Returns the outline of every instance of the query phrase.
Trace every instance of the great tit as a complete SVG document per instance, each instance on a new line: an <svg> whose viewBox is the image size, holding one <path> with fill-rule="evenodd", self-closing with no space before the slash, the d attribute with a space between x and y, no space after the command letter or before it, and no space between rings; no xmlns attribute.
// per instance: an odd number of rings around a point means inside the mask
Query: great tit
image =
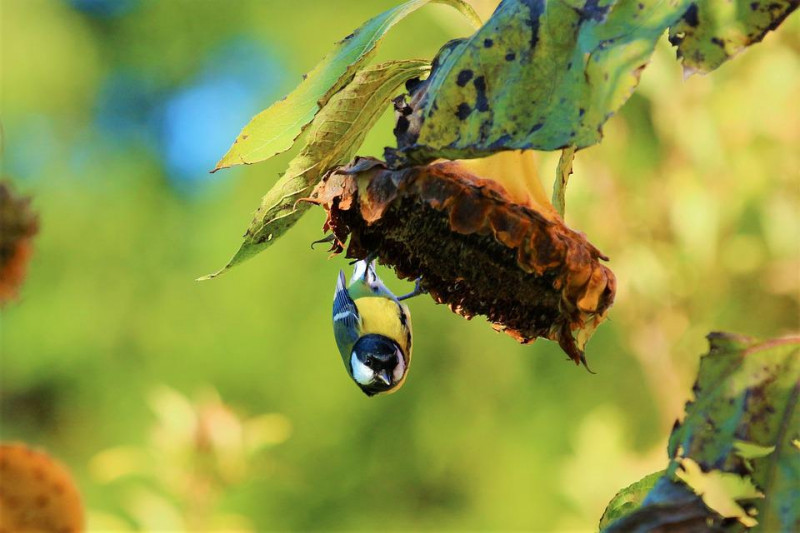
<svg viewBox="0 0 800 533"><path fill-rule="evenodd" d="M344 272L339 272L333 303L333 323L335 340L348 374L367 396L394 392L403 386L411 360L412 336L410 313L408 308L400 301L420 293L418 282L414 292L398 298L385 286L375 272L374 259L368 258L355 263L354 271L348 288Z"/></svg>

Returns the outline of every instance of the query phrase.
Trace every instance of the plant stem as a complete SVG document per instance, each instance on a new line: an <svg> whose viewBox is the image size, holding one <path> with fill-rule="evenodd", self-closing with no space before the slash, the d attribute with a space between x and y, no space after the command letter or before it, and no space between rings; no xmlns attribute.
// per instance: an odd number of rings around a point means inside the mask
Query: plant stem
<svg viewBox="0 0 800 533"><path fill-rule="evenodd" d="M556 177L554 184L552 198L552 203L563 220L565 212L565 193L569 177L572 173L572 167L576 148L574 145L563 149L558 165Z"/></svg>

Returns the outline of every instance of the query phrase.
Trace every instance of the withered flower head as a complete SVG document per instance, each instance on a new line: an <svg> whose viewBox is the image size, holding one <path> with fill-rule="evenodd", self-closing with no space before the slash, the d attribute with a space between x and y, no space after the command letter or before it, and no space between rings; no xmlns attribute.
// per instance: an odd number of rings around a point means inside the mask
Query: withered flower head
<svg viewBox="0 0 800 533"><path fill-rule="evenodd" d="M608 259L581 234L568 228L555 212L516 202L499 182L478 177L456 161L393 170L377 159L357 158L352 163L328 174L314 190L309 201L323 206L328 214L324 229L334 232L333 252L342 252L347 242L346 257L361 259L375 252L383 263L393 266L401 279L423 278L421 284L435 300L468 319L484 314L495 328L526 344L540 337L556 341L574 362L586 364L583 347L597 326L604 320L615 295L615 275L599 261Z"/></svg>
<svg viewBox="0 0 800 533"><path fill-rule="evenodd" d="M0 305L15 297L16 293L24 278L28 260L32 251L31 240L38 230L38 223L36 214L29 208L30 199L15 195L9 182L0 181Z"/></svg>
<svg viewBox="0 0 800 533"><path fill-rule="evenodd" d="M34 450L22 443L2 443L0 447L0 530L9 532L22 531L52 531L77 533L84 530L84 511L79 492L69 472L59 463L41 451Z"/></svg>

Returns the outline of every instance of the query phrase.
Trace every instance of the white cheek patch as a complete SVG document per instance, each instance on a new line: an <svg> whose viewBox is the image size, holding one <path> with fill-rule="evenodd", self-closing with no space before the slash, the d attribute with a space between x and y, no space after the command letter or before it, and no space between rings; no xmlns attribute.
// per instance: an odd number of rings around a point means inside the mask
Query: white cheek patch
<svg viewBox="0 0 800 533"><path fill-rule="evenodd" d="M397 364L393 370L393 382L396 383L400 381L405 373L406 367L402 354L398 350L396 353L397 360Z"/></svg>
<svg viewBox="0 0 800 533"><path fill-rule="evenodd" d="M374 371L360 361L354 351L351 355L350 363L353 377L360 385L368 385L374 382L375 376Z"/></svg>

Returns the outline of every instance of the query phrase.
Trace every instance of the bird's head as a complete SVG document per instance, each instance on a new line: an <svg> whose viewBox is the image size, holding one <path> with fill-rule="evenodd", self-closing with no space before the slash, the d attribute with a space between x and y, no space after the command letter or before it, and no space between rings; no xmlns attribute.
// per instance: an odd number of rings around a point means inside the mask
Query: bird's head
<svg viewBox="0 0 800 533"><path fill-rule="evenodd" d="M356 342L351 353L350 362L350 372L353 379L366 395L371 396L392 391L402 385L407 369L407 365L401 348L396 342L385 336L376 334L370 334L362 337Z"/></svg>

